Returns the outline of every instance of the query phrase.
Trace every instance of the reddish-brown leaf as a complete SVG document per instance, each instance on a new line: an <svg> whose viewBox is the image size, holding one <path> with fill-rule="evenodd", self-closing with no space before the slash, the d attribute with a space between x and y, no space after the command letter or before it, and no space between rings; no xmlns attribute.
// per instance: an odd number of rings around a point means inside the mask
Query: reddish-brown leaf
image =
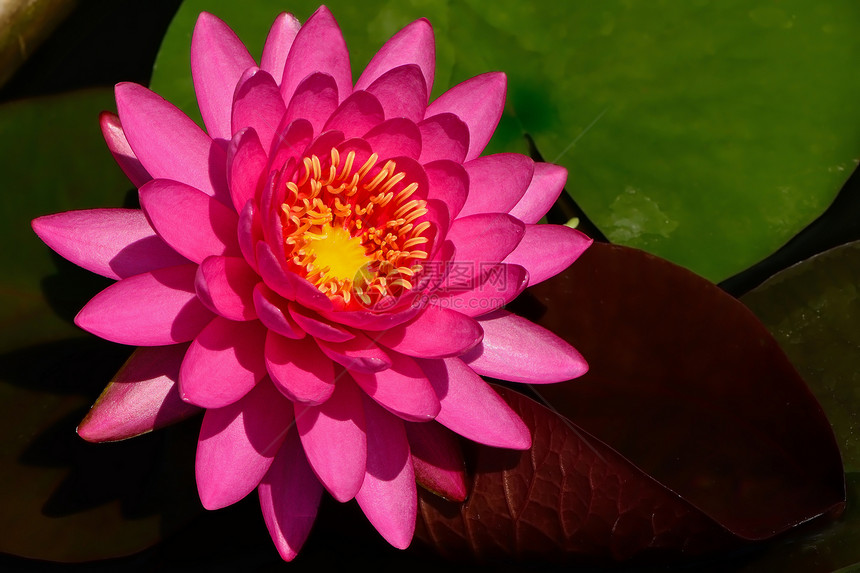
<svg viewBox="0 0 860 573"><path fill-rule="evenodd" d="M696 554L741 542L767 539L823 514L838 514L844 506L844 474L834 437L821 408L767 331L744 306L704 279L659 258L625 247L596 244L564 274L534 287L516 303L516 310L557 333L579 349L591 365L588 374L572 382L530 388L555 414L509 391L504 394L533 431L533 449L524 453L477 447L474 451L471 495L464 504L452 504L422 493L418 535L445 555L555 559L583 558L622 559L660 554Z"/></svg>
<svg viewBox="0 0 860 573"><path fill-rule="evenodd" d="M521 394L499 387L499 392L531 429L533 448L524 452L479 446L474 451L473 481L469 499L463 505L449 502L422 490L419 496L420 516L416 535L447 557L459 559L469 555L485 561L512 557L518 560L623 560L628 558L672 554L698 554L735 543L725 531L690 505L648 477L606 445L585 434L568 421Z"/></svg>

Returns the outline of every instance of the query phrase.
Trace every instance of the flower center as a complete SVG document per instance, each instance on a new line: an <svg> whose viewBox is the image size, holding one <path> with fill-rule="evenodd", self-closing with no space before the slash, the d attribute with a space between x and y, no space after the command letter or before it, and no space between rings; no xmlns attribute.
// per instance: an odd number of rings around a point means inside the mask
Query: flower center
<svg viewBox="0 0 860 573"><path fill-rule="evenodd" d="M428 212L425 200L413 197L418 188L418 183L408 181L407 175L390 160L381 166L375 153L361 166L355 165L356 154L352 150L343 157L332 147L330 159L324 163L315 155L303 158L303 166L297 179L286 183L286 194L281 209L284 244L290 270L304 277L333 300L340 300L347 309L373 305L384 297L397 296L413 288L414 276L423 270L421 263L427 256L429 221L416 222Z"/></svg>

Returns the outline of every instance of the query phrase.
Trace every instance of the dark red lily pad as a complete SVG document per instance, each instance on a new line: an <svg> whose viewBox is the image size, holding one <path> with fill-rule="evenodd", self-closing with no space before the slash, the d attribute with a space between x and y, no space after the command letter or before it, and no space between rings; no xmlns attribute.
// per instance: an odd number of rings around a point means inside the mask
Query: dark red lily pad
<svg viewBox="0 0 860 573"><path fill-rule="evenodd" d="M660 558L702 554L738 545L738 541L694 507L650 478L606 445L580 431L568 421L523 395L505 388L496 388L531 429L533 448L524 452L479 446L472 457L474 476L469 498L463 505L447 501L422 490L419 495L420 513L416 535L445 556L457 559L468 555L491 561L512 558L522 561L559 561L573 559L581 561L618 561L638 557Z"/></svg>
<svg viewBox="0 0 860 573"><path fill-rule="evenodd" d="M844 507L845 489L842 464L834 436L819 404L766 329L744 306L711 283L686 270L644 252L620 246L596 244L564 274L532 288L517 301L514 309L561 335L581 351L591 366L584 377L565 383L530 387L556 415L540 410L517 397L509 398L533 430L533 450L522 454L479 447L475 453L472 496L461 506L423 498L421 536L448 555L465 552L483 558L500 554L563 558L588 556L621 559L653 553L696 554L738 542L764 540L823 515L838 515Z"/></svg>

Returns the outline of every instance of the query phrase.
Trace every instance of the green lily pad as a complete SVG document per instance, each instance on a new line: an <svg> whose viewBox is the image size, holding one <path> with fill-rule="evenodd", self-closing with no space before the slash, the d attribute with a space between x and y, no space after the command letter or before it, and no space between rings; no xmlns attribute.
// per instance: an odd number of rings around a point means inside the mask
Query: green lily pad
<svg viewBox="0 0 860 573"><path fill-rule="evenodd" d="M770 330L795 367L810 386L824 409L836 435L847 472L860 472L860 331L857 327L860 316L860 242L854 242L830 250L782 271L746 295L741 299Z"/></svg>
<svg viewBox="0 0 860 573"><path fill-rule="evenodd" d="M852 71L860 50L860 6L850 0L784 0L669 1L627 0L522 3L515 0L498 0L489 11L481 0L401 3L390 0L360 3L335 0L328 3L345 34L356 76L385 39L413 19L426 15L435 27L437 43L437 78L434 95L469 77L488 70L505 70L509 80L507 111L488 151L527 151L523 133L531 134L544 158L569 168L568 190L610 240L647 250L715 281L731 276L774 251L825 210L860 159L860 79ZM318 4L310 1L233 3L228 0L186 0L165 38L152 81L154 89L198 118L187 64L191 30L198 11L209 10L227 20L257 55L274 14L287 8L304 22Z"/></svg>

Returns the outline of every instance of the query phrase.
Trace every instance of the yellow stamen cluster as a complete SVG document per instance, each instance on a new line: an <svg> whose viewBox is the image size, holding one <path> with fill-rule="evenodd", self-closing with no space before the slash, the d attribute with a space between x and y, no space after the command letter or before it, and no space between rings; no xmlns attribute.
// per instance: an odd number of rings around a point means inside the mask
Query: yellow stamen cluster
<svg viewBox="0 0 860 573"><path fill-rule="evenodd" d="M396 296L413 287L413 277L422 270L421 261L427 258L429 221L415 222L428 212L425 200L412 197L418 189L418 183L406 181L407 176L390 160L380 167L377 154L372 154L360 168L355 164L356 154L352 150L343 157L332 147L330 160L323 164L315 154L304 158L296 180L287 182L284 202L281 207L285 251L292 270L303 276L333 300L340 299L345 306L369 306L387 296Z"/></svg>

